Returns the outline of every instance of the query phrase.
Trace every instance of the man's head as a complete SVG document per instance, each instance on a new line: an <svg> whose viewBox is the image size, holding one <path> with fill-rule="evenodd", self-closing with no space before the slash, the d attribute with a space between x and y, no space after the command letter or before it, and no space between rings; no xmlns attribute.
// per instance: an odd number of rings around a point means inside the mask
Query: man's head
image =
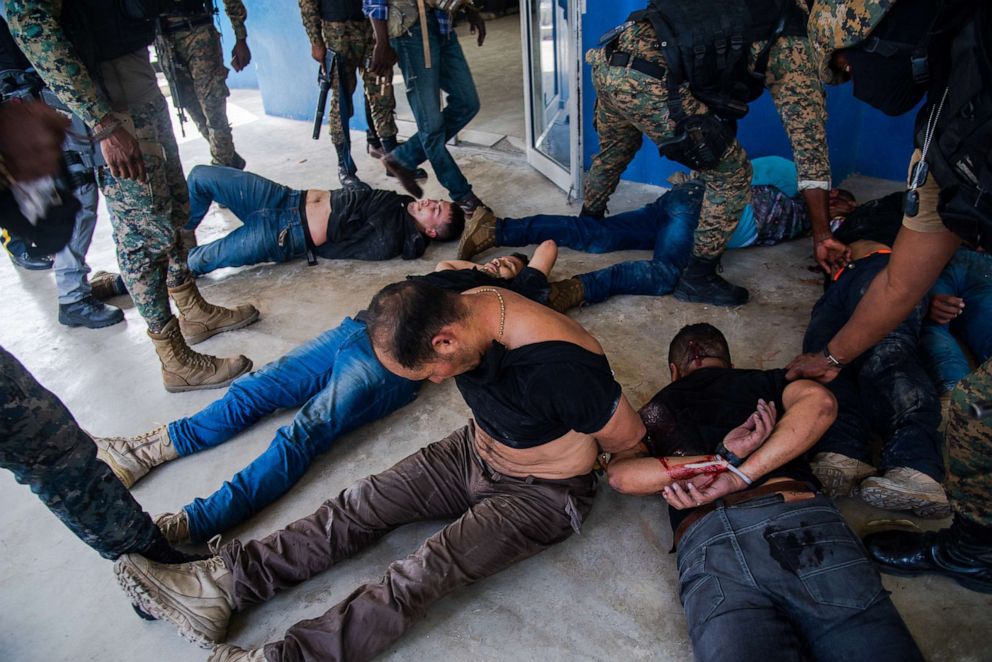
<svg viewBox="0 0 992 662"><path fill-rule="evenodd" d="M372 300L366 320L374 351L384 366L393 373L411 380L429 380L439 382L472 369L478 364L481 352L470 343L471 335L464 323L471 314L461 295L417 280L411 280L392 284L382 289Z"/></svg>
<svg viewBox="0 0 992 662"><path fill-rule="evenodd" d="M683 327L672 340L669 349L669 366L673 382L688 375L695 370L704 367L733 367L728 344L723 334L715 327L707 323L698 323Z"/></svg>
<svg viewBox="0 0 992 662"><path fill-rule="evenodd" d="M464 229L465 219L464 211L457 205L450 202L429 199L415 200L407 204L407 212L414 220L423 235L429 238L441 241L450 241L458 238Z"/></svg>
<svg viewBox="0 0 992 662"><path fill-rule="evenodd" d="M508 256L500 256L492 259L479 267L480 270L494 277L508 280L512 279L522 271L527 266L529 259L527 256L519 253L515 253Z"/></svg>
<svg viewBox="0 0 992 662"><path fill-rule="evenodd" d="M854 195L848 190L837 188L832 188L829 193L829 213L831 218L845 217L854 211L858 207L858 203Z"/></svg>

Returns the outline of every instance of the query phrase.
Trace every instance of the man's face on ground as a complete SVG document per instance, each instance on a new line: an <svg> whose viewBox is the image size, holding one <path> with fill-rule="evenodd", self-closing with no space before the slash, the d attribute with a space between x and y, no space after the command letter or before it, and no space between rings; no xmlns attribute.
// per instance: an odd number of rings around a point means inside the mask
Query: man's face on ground
<svg viewBox="0 0 992 662"><path fill-rule="evenodd" d="M406 210L430 238L436 236L439 229L447 225L451 218L451 202L427 199L409 202Z"/></svg>
<svg viewBox="0 0 992 662"><path fill-rule="evenodd" d="M522 260L516 257L510 256L501 256L493 259L478 268L491 276L507 280L514 278L525 266Z"/></svg>
<svg viewBox="0 0 992 662"><path fill-rule="evenodd" d="M831 189L829 195L829 213L832 218L841 217L845 217L857 209L858 205L856 201L850 199L846 196L838 189Z"/></svg>
<svg viewBox="0 0 992 662"><path fill-rule="evenodd" d="M394 374L413 381L429 380L435 383L440 383L446 380L474 369L479 364L479 357L468 352L455 340L450 337L446 338L439 334L435 341L435 358L425 362L413 368L409 368L402 365L388 352L374 344L375 353L385 368Z"/></svg>

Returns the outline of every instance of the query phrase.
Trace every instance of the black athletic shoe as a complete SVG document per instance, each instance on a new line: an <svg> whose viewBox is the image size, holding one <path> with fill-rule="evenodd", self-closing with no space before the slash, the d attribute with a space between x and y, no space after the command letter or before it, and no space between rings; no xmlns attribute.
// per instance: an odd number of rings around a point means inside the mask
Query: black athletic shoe
<svg viewBox="0 0 992 662"><path fill-rule="evenodd" d="M12 262L17 266L26 270L43 270L52 269L54 258L50 256L36 257L31 256L27 251L27 246L21 239L6 234L6 240L4 246Z"/></svg>
<svg viewBox="0 0 992 662"><path fill-rule="evenodd" d="M74 327L82 326L93 329L114 325L124 320L124 314L122 310L113 306L110 306L98 301L92 297L87 297L73 303L59 305L59 322L65 326Z"/></svg>

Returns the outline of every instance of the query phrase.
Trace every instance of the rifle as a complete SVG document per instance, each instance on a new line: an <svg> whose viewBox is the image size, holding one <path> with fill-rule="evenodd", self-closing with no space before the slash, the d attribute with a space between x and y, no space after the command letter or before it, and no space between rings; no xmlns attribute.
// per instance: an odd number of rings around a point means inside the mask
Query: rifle
<svg viewBox="0 0 992 662"><path fill-rule="evenodd" d="M349 123L354 111L352 97L347 88L346 78L342 71L342 57L331 49L326 49L325 55L318 74L319 94L314 119L314 125L312 137L315 140L319 139L320 129L326 109L327 98L334 76L335 67L337 71L337 85L334 91L338 98L339 112L339 118L341 123L346 153L350 156L351 145Z"/></svg>
<svg viewBox="0 0 992 662"><path fill-rule="evenodd" d="M182 137L186 137L184 126L187 120L185 106L177 80L176 71L177 66L173 51L168 41L164 36L161 24L161 18L156 23L156 32L155 47L159 64L166 78L170 92L172 102L176 109L176 113L179 120Z"/></svg>

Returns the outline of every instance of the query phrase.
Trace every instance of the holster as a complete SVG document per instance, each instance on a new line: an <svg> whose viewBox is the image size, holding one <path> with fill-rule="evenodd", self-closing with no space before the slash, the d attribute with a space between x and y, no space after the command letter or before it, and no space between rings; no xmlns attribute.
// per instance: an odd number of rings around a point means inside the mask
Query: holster
<svg viewBox="0 0 992 662"><path fill-rule="evenodd" d="M659 144L659 152L662 156L696 170L707 170L716 166L735 138L734 126L709 112L701 115L689 115L675 122L675 132L673 138Z"/></svg>

